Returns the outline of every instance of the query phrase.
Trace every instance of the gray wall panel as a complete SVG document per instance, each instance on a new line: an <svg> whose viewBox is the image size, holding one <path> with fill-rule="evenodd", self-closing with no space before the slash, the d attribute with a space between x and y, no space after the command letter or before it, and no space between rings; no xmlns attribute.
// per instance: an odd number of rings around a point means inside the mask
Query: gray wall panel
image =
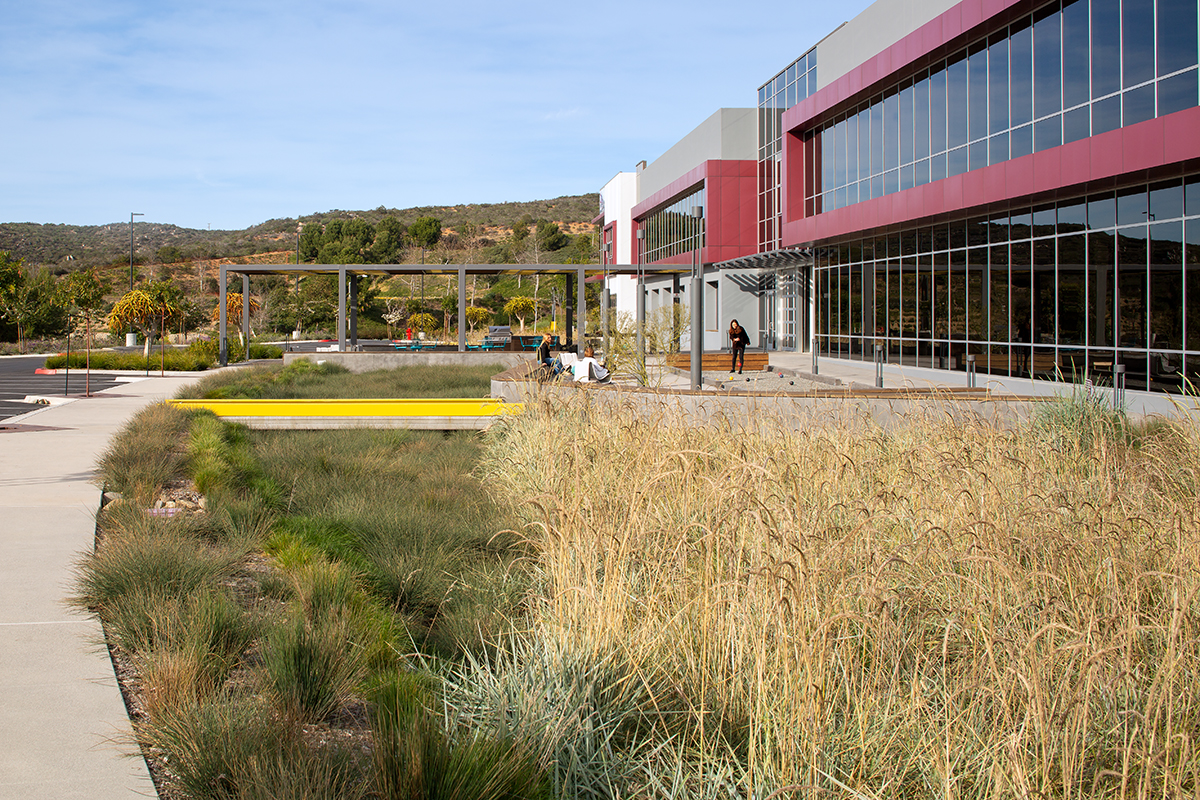
<svg viewBox="0 0 1200 800"><path fill-rule="evenodd" d="M745 108L726 108L718 110L648 166L639 174L638 201L644 200L707 160L753 160L757 158L757 110Z"/></svg>
<svg viewBox="0 0 1200 800"><path fill-rule="evenodd" d="M823 88L936 17L958 4L959 0L878 0L860 14L832 33L817 45L817 88Z"/></svg>

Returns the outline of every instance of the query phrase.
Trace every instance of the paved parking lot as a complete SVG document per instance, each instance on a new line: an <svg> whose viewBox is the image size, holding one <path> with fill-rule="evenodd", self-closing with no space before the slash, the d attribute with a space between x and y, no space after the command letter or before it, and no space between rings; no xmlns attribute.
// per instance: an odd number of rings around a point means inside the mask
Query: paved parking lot
<svg viewBox="0 0 1200 800"><path fill-rule="evenodd" d="M81 370L71 370L69 377L61 373L54 375L36 375L35 370L43 365L46 356L0 356L0 421L32 411L36 406L22 401L29 395L45 396L82 395L85 390L85 373ZM90 388L93 393L126 382L127 378L109 373L99 373L93 372L90 377Z"/></svg>

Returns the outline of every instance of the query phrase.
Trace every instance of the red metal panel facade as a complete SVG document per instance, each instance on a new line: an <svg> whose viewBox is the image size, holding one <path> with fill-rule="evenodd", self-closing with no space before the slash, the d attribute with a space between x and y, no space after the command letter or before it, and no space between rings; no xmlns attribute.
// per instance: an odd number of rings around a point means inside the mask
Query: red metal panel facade
<svg viewBox="0 0 1200 800"><path fill-rule="evenodd" d="M757 160L708 160L678 178L634 207L632 212L635 236L639 221L658 209L702 186L706 189L708 207L704 209L705 229L704 245L701 250L701 260L706 263L718 262L753 254L757 249ZM651 262L658 264L690 264L693 257L689 253Z"/></svg>

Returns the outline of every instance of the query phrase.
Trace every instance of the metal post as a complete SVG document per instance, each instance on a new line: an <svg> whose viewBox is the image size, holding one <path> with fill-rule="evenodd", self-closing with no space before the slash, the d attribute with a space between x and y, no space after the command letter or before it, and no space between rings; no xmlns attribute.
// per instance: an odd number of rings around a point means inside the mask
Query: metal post
<svg viewBox="0 0 1200 800"><path fill-rule="evenodd" d="M69 381L70 359L71 350L70 349L70 328L71 326L70 317L68 314L67 319L66 342L66 360L65 367L64 390L64 396L69 395Z"/></svg>
<svg viewBox="0 0 1200 800"><path fill-rule="evenodd" d="M816 375L819 374L818 357L818 338L815 334L812 338L812 374Z"/></svg>
<svg viewBox="0 0 1200 800"><path fill-rule="evenodd" d="M883 345L876 344L874 347L874 357L876 369L876 388L883 388L884 382L884 372L883 368L885 357L885 349Z"/></svg>
<svg viewBox="0 0 1200 800"><path fill-rule="evenodd" d="M144 216L144 213L131 212L130 229L130 275L129 290L132 291L134 283L134 267L133 263L134 251L134 216Z"/></svg>
<svg viewBox="0 0 1200 800"><path fill-rule="evenodd" d="M965 357L966 364L967 384L968 388L975 388L977 384L976 375L976 371L975 354L966 354Z"/></svg>
<svg viewBox="0 0 1200 800"><path fill-rule="evenodd" d="M578 328L580 351L582 354L582 348L586 346L587 342L586 337L586 316L587 310L586 303L585 280L585 270L583 265L580 265L577 271L578 291Z"/></svg>
<svg viewBox="0 0 1200 800"><path fill-rule="evenodd" d="M1118 364L1113 367L1114 373L1113 407L1114 411L1122 411L1125 406L1125 365Z"/></svg>
<svg viewBox="0 0 1200 800"><path fill-rule="evenodd" d="M358 276L350 272L349 277L349 296L348 305L349 327L349 342L351 350L357 350L357 315L358 293Z"/></svg>
<svg viewBox="0 0 1200 800"><path fill-rule="evenodd" d="M692 334L690 368L692 389L699 390L702 386L702 371L704 312L704 286L703 269L700 262L702 239L700 228L703 217L703 207L697 206L691 209L691 215L697 227L693 261L692 292Z"/></svg>
<svg viewBox="0 0 1200 800"><path fill-rule="evenodd" d="M221 366L228 366L227 316L227 280L226 267L222 263L219 267L219 362Z"/></svg>
<svg viewBox="0 0 1200 800"><path fill-rule="evenodd" d="M465 352L467 348L466 337L466 272L465 267L460 267L458 271L458 352Z"/></svg>
<svg viewBox="0 0 1200 800"><path fill-rule="evenodd" d="M242 274L242 320L241 318L244 347L243 361L249 361L250 345L250 329L249 325L250 307L249 276L247 272Z"/></svg>
<svg viewBox="0 0 1200 800"><path fill-rule="evenodd" d="M702 338L703 326L703 306L702 302L703 290L703 278L694 275L691 282L692 304L692 317L690 371L691 384L693 389L700 389L702 385L702 366L703 344Z"/></svg>
<svg viewBox="0 0 1200 800"><path fill-rule="evenodd" d="M644 229L639 228L636 235L638 243L638 270L636 284L635 312L636 318L636 351L639 368L644 368L646 361L645 330L645 302L646 296L644 266L644 246L645 233Z"/></svg>
<svg viewBox="0 0 1200 800"><path fill-rule="evenodd" d="M609 352L609 342L610 338L609 321L610 294L608 289L604 288L601 293L601 306L603 347L606 358Z"/></svg>
<svg viewBox="0 0 1200 800"><path fill-rule="evenodd" d="M338 276L338 352L345 352L347 341L346 333L347 313L347 293L346 288L347 273L345 269L339 269Z"/></svg>
<svg viewBox="0 0 1200 800"><path fill-rule="evenodd" d="M574 282L574 275L568 271L565 275L565 284L563 319L563 332L565 349L569 350L573 342L574 326L573 306Z"/></svg>

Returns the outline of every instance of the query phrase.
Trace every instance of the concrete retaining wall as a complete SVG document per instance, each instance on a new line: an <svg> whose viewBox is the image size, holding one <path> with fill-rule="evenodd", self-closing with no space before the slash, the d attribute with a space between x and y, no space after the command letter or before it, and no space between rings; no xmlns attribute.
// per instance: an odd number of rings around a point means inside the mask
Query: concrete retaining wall
<svg viewBox="0 0 1200 800"><path fill-rule="evenodd" d="M338 364L355 373L422 365L453 366L470 366L499 365L497 372L513 367L524 361L533 361L533 353L495 351L487 352L477 352L433 351L429 352L343 352L285 353L283 357L285 366L299 359L305 359L318 363L322 362Z"/></svg>

